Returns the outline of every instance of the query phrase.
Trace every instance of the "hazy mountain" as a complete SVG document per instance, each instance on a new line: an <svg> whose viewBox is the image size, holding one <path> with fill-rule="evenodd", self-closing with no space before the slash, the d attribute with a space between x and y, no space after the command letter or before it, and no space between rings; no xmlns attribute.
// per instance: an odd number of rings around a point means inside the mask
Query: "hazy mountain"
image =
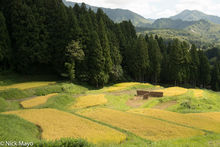
<svg viewBox="0 0 220 147"><path fill-rule="evenodd" d="M170 20L172 19L158 19L160 20L156 20L152 25L151 28L140 29L136 29L141 33L156 34L164 38L171 39L175 38L179 38L180 40L184 40L193 43L197 44L198 46L207 48L207 47L212 45L212 44L216 45L220 45L220 25L218 24L213 23L209 21L204 20L194 21Z"/></svg>
<svg viewBox="0 0 220 147"><path fill-rule="evenodd" d="M211 15L208 15L202 12L195 10L184 10L184 11L174 16L170 17L171 19L175 20L180 19L184 21L197 21L202 19L210 21L214 23L220 24L220 17Z"/></svg>
<svg viewBox="0 0 220 147"><path fill-rule="evenodd" d="M108 16L111 19L115 22L121 22L125 20L131 20L131 22L132 22L134 26L141 27L146 27L147 25L152 23L154 21L151 19L146 19L140 15L133 12L129 10L120 9L116 9L104 8L100 7ZM63 3L67 6L72 6L72 7L76 4L75 2L71 2L69 1L63 0ZM87 5L86 4L87 8L91 8L92 10L96 12L99 7L89 6L91 5ZM81 5L81 3L77 3L80 5Z"/></svg>
<svg viewBox="0 0 220 147"><path fill-rule="evenodd" d="M186 10L176 15L169 18L163 18L155 20L151 19L147 19L129 10L104 8L100 7L114 22L121 22L125 20L131 20L134 25L139 28L137 30L139 33L158 34L158 35L169 39L176 38L197 44L198 45L208 46L211 44L220 44L220 17L210 15L206 15L206 14L199 11L193 10ZM73 6L77 3L64 0L63 3L67 6ZM99 7L89 6L91 5L85 5L89 8L96 12ZM82 3L78 3L80 5Z"/></svg>
<svg viewBox="0 0 220 147"><path fill-rule="evenodd" d="M179 20L174 20L167 18L160 18L162 19L158 19L155 21L154 22L151 26L151 28L156 28L160 29L162 28L177 29L183 29L187 27L196 23L196 21L185 21L178 19Z"/></svg>

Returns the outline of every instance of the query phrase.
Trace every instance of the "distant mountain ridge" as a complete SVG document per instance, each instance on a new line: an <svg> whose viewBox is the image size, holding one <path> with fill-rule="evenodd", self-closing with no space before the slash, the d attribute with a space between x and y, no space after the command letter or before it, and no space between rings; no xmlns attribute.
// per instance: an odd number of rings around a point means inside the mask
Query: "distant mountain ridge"
<svg viewBox="0 0 220 147"><path fill-rule="evenodd" d="M104 12L105 13L107 14L110 19L117 23L124 21L132 20L130 21L132 22L134 26L139 27L143 27L147 26L147 25L152 23L154 21L151 19L146 19L142 16L129 10L121 9L114 9L106 8L91 6L86 4L87 8L91 8L92 10L96 12L98 8L101 8ZM68 0L63 0L63 2L66 6L70 6L73 7L76 3L77 2L66 1ZM80 5L81 5L81 3L77 3Z"/></svg>
<svg viewBox="0 0 220 147"><path fill-rule="evenodd" d="M162 37L168 39L178 38L181 40L183 40L196 44L197 46L206 48L212 44L215 45L220 45L220 24L213 23L209 21L205 20L193 21L183 21L179 19L178 20L166 19L161 19L157 20L152 24L150 28L147 28L143 29L139 28L136 30L140 33L154 34Z"/></svg>
<svg viewBox="0 0 220 147"><path fill-rule="evenodd" d="M154 22L151 26L151 28L155 28L162 29L162 28L169 29L183 29L187 27L196 23L198 22L196 21L184 21L180 19L175 20L167 18L160 18L162 19L158 19L155 21Z"/></svg>
<svg viewBox="0 0 220 147"><path fill-rule="evenodd" d="M175 20L180 19L184 21L197 21L202 19L215 23L220 24L220 17L212 15L208 15L202 12L195 10L185 10L180 13L174 16L173 16L169 18Z"/></svg>
<svg viewBox="0 0 220 147"><path fill-rule="evenodd" d="M151 19L147 19L129 10L104 8L100 7L108 16L111 19L115 22L121 22L125 20L127 21L130 20L137 29L138 32L141 33L156 34L165 38L171 39L174 38L178 38L182 40L185 40L189 42L197 44L199 46L203 44L209 46L210 43L220 45L220 17L216 16L208 15L202 12L195 10L185 10L178 14L174 16L167 18L162 18L155 20ZM65 0L62 2L67 6L71 6L73 7L76 3ZM99 7L89 6L91 5L85 5L89 8L96 12ZM78 3L80 5L82 3Z"/></svg>

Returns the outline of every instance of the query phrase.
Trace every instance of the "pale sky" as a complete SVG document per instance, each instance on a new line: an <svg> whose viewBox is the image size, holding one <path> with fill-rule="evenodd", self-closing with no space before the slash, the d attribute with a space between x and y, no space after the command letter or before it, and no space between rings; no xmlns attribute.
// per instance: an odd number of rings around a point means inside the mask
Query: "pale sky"
<svg viewBox="0 0 220 147"><path fill-rule="evenodd" d="M117 8L128 9L141 15L145 17L146 18L151 18L155 19L156 18L169 17L175 15L180 12L186 9L193 10L198 10L208 14L220 16L220 0L68 0L66 1L71 1L81 3L83 2L87 4L100 7L113 8Z"/></svg>

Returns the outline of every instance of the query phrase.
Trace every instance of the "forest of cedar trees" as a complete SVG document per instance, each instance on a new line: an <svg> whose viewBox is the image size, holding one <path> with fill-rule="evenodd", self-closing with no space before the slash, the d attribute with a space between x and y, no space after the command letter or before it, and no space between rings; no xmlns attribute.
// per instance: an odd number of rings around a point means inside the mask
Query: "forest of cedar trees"
<svg viewBox="0 0 220 147"><path fill-rule="evenodd" d="M210 87L214 90L219 90L220 86L220 69L219 58L212 67L208 59L203 51L197 48L195 45L175 39L167 41L159 36L137 35L134 27L130 21L124 21L120 23L114 23L100 8L96 13L89 9L87 9L85 3L80 6L76 4L74 7L66 7L61 0L0 0L0 72L10 71L21 74L53 74L68 78L72 81L86 82L97 87L101 87L107 84L122 81L134 81L176 85L185 84L194 87Z"/></svg>

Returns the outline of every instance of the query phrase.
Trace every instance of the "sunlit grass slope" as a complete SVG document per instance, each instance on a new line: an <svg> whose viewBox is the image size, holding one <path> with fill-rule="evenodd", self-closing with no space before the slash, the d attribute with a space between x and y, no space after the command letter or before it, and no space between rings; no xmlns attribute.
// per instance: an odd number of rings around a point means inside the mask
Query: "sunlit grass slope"
<svg viewBox="0 0 220 147"><path fill-rule="evenodd" d="M38 141L40 138L40 133L36 125L33 124L23 119L13 115L6 115L0 114L0 141L32 141L30 142Z"/></svg>

